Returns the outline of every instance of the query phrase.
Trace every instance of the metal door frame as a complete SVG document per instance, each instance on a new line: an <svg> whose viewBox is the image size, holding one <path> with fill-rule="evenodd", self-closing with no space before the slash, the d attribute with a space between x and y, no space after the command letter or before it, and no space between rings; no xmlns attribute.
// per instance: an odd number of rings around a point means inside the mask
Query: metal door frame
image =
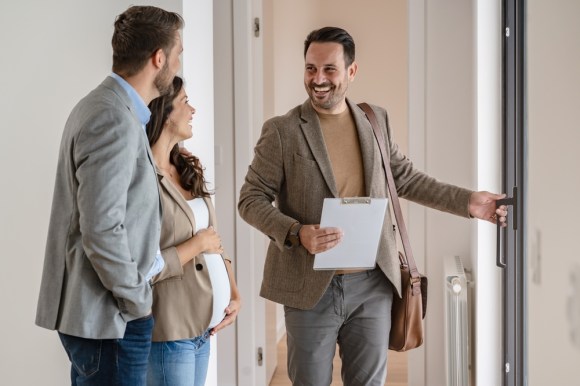
<svg viewBox="0 0 580 386"><path fill-rule="evenodd" d="M526 159L525 118L525 0L503 0L503 24L504 28L503 51L503 114L502 187L504 192L512 195L510 202L511 206L508 218L508 227L498 232L498 266L504 269L503 280L504 302L503 306L504 316L503 338L504 346L504 368L503 385L508 386L521 386L527 384L526 337L525 307L526 301L525 216L524 212L526 187L525 163Z"/></svg>

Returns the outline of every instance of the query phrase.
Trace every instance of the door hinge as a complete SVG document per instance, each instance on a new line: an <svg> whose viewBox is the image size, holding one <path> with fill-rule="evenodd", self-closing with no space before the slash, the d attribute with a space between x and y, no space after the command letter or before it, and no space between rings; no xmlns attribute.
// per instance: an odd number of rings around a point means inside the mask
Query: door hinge
<svg viewBox="0 0 580 386"><path fill-rule="evenodd" d="M257 358L258 366L262 366L263 364L263 351L262 347L259 347L258 350L257 354Z"/></svg>
<svg viewBox="0 0 580 386"><path fill-rule="evenodd" d="M254 17L254 21L253 28L255 38L260 36L260 20L257 16L255 19Z"/></svg>
<svg viewBox="0 0 580 386"><path fill-rule="evenodd" d="M510 29L511 28L507 27L505 29L505 35L506 37L510 37Z"/></svg>

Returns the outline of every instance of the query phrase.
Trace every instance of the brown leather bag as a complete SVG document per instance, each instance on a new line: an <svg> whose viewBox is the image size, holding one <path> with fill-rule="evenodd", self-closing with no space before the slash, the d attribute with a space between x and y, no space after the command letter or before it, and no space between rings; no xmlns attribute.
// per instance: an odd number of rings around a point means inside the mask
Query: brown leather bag
<svg viewBox="0 0 580 386"><path fill-rule="evenodd" d="M402 298L394 296L391 314L391 328L389 342L389 349L400 352L409 350L420 346L423 342L423 329L422 320L425 316L427 299L427 277L420 275L418 279L412 277L411 271L404 255L400 252L399 257L401 264L401 270Z"/></svg>
<svg viewBox="0 0 580 386"><path fill-rule="evenodd" d="M380 150L383 166L392 203L405 254L399 253L401 275L402 297L394 296L391 314L391 326L389 342L389 349L400 352L409 350L420 346L423 342L423 326L422 321L425 316L427 301L427 278L419 273L414 260L397 193L385 147L385 141L383 133L380 128L373 110L367 103L357 105L364 111L372 126Z"/></svg>

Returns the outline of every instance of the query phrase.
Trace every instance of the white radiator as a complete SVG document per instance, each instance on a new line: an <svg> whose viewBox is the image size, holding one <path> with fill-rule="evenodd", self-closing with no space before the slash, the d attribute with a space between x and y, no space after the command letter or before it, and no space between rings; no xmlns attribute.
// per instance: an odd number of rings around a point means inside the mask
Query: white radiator
<svg viewBox="0 0 580 386"><path fill-rule="evenodd" d="M445 288L444 300L445 316L445 344L446 372L447 386L470 386L470 374L469 319L468 282L463 265L460 258L456 256L446 258L444 264Z"/></svg>

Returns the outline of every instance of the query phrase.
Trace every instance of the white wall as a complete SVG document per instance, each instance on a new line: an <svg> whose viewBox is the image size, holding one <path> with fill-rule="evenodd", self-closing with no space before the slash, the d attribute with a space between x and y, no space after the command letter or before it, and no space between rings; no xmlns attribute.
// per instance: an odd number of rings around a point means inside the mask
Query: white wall
<svg viewBox="0 0 580 386"><path fill-rule="evenodd" d="M69 383L69 364L56 333L36 327L34 323L53 188L59 142L66 118L77 101L97 85L110 73L112 52L110 44L115 17L131 5L132 1L107 0L98 2L81 2L70 0L51 2L31 0L27 1L4 1L0 3L0 34L3 46L8 53L0 65L0 114L3 118L0 158L6 169L0 204L0 242L4 247L3 278L0 282L0 302L3 306L0 334L0 375L2 385L61 385ZM144 1L139 4L156 5L183 14L186 22L184 33L184 74L192 103L198 110L194 123L194 140L187 143L206 165L209 181L213 180L213 121L212 0L186 2L182 10L182 0L158 1ZM215 383L215 365L207 383Z"/></svg>
<svg viewBox="0 0 580 386"><path fill-rule="evenodd" d="M500 1L479 0L475 8L477 33L474 40L476 46L477 114L476 118L477 132L477 184L478 190L500 191L501 147L501 46L502 33ZM476 309L475 316L474 352L475 356L475 375L476 385L500 385L502 381L503 359L503 349L502 332L503 328L502 271L496 265L495 257L496 237L496 228L488 223L479 222L474 233L478 240L473 246L473 256L478 256L473 266L474 270Z"/></svg>
<svg viewBox="0 0 580 386"><path fill-rule="evenodd" d="M183 43L184 49L182 57L183 75L190 102L196 109L193 121L193 136L183 144L201 159L205 169L204 174L211 190L215 188L214 144L214 77L213 0L180 1L183 5L182 14L185 20L185 27L183 31Z"/></svg>
<svg viewBox="0 0 580 386"><path fill-rule="evenodd" d="M214 1L214 103L216 107L215 122L215 198L218 227L224 247L230 254L235 252L235 219L237 215L236 202L236 193L234 181L234 115L233 96L234 92L233 77L233 13L231 1ZM235 345L237 326L226 329L219 334L218 349L220 353L220 371L218 375L218 384L222 386L236 386L237 376L236 357L237 353ZM240 264L244 264L246 256L236 255L233 267L236 272ZM247 313L246 300L246 294L242 292L242 313Z"/></svg>

